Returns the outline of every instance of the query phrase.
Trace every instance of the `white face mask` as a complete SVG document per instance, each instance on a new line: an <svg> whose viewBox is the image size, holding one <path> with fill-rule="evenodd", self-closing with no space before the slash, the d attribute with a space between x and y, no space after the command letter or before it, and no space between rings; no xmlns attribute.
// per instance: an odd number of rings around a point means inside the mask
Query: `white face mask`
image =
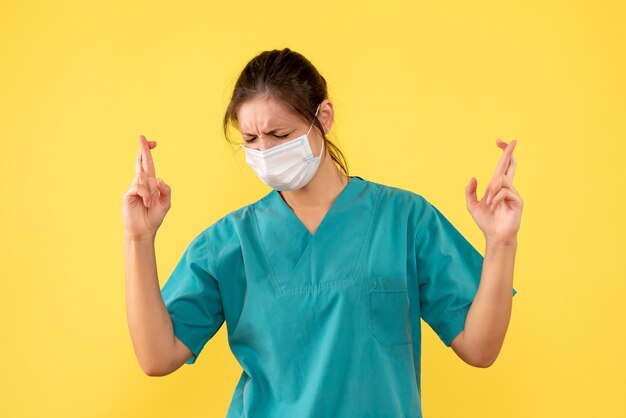
<svg viewBox="0 0 626 418"><path fill-rule="evenodd" d="M243 146L246 156L246 161L262 181L272 188L280 191L291 190L296 190L306 185L316 173L324 151L324 140L322 144L320 155L316 157L312 153L308 138L308 134L313 126L313 122L306 133L299 137L263 151L255 150ZM316 118L321 104L314 113Z"/></svg>

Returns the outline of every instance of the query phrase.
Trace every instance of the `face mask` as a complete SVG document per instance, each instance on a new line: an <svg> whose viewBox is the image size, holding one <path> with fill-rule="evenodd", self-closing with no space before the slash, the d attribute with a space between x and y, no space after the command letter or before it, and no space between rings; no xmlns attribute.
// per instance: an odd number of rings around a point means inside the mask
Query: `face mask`
<svg viewBox="0 0 626 418"><path fill-rule="evenodd" d="M291 190L296 190L306 185L316 173L324 151L324 141L322 141L322 148L319 156L313 156L307 136L313 126L313 122L306 133L299 137L263 151L251 149L243 146L246 156L246 161L262 181L272 188L280 191ZM315 113L316 117L320 107L319 105Z"/></svg>

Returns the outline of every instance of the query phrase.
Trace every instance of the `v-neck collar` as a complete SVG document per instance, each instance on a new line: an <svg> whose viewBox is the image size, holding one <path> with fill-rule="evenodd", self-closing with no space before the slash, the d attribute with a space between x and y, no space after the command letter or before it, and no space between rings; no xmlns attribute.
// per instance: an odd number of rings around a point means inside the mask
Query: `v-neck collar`
<svg viewBox="0 0 626 418"><path fill-rule="evenodd" d="M356 176L350 176L350 180L346 184L337 196L327 211L322 220L316 229L312 234L289 206L277 190L274 188L270 194L270 204L275 206L282 212L289 222L289 227L290 227L299 229L307 233L310 239L317 235L325 223L329 223L326 220L331 217L336 208L342 205L343 201L350 198L354 189L358 188L357 182L364 182L363 178Z"/></svg>
<svg viewBox="0 0 626 418"><path fill-rule="evenodd" d="M370 183L358 176L352 176L350 180L335 199L314 234L309 231L283 199L277 190L273 190L254 205L254 214L261 251L266 261L270 278L279 294L287 292L300 292L326 286L352 283L359 265L369 227L377 193L369 187ZM328 261L334 256L340 257L347 261L340 265L329 268ZM352 245L345 245L348 237Z"/></svg>

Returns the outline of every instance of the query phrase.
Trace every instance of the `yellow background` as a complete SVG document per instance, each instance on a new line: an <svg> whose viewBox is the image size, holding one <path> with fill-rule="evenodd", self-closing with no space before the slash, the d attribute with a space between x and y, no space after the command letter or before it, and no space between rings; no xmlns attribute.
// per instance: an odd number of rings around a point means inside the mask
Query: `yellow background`
<svg viewBox="0 0 626 418"><path fill-rule="evenodd" d="M133 179L139 133L159 142L153 153L157 172L173 189L172 207L158 233L156 245L160 284L164 284L192 237L220 217L265 195L269 191L221 135L221 120L236 78L247 61L263 50L287 47L306 55L327 79L337 118L330 137L345 151L352 175L421 193L438 207L483 254L484 238L465 207L464 188L471 176L477 177L479 199L502 153L494 141L518 139L515 186L525 201L515 270L513 314L503 350L492 368L480 369L466 365L423 323L423 409L425 417L614 417L624 413L623 396L626 391L625 309L626 277L625 211L626 11L622 1L432 2L397 1L313 2L240 0L231 2L172 2L0 1L0 226L1 328L0 417L224 417L241 369L228 348L226 323L206 346L195 365L186 365L167 377L144 376L134 355L126 322L121 197Z"/></svg>

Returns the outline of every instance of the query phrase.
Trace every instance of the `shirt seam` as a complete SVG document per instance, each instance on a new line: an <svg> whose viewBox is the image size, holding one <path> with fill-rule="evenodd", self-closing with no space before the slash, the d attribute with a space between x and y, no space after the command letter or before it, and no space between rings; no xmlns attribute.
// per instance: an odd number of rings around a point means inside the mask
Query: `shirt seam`
<svg viewBox="0 0 626 418"><path fill-rule="evenodd" d="M434 215L434 211L429 209L429 213L430 212L422 222L417 225L414 237L414 242L417 247L418 238L421 238L426 228L426 227L433 217ZM425 200L427 207L430 208L430 203L429 203ZM417 251L417 248L414 249Z"/></svg>

